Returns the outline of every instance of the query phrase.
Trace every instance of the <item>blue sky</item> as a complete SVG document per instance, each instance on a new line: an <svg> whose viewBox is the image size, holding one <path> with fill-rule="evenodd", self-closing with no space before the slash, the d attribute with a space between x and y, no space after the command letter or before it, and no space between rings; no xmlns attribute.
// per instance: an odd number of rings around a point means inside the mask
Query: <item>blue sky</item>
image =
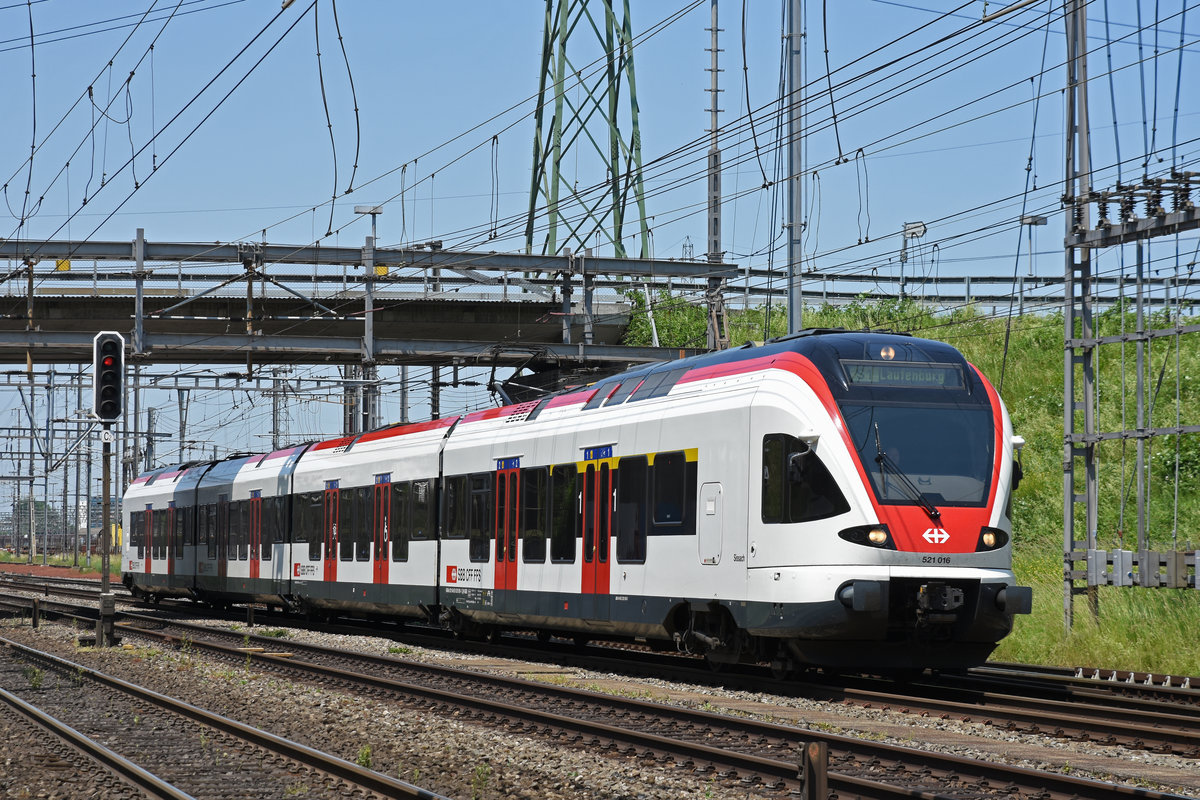
<svg viewBox="0 0 1200 800"><path fill-rule="evenodd" d="M361 244L370 224L352 212L354 204L387 203L378 228L382 245L441 238L454 247L518 251L525 245L521 235L484 236L494 196L502 219L520 220L528 204L533 128L545 6L534 2L428 2L357 0L337 3L340 42L330 0L316 3L321 70L311 0L298 0L280 15L277 0L161 0L137 28L151 1L0 0L0 67L5 77L6 124L0 130L0 180L6 181L3 237L129 240L140 226L151 240ZM993 24L971 27L984 11L983 2L844 0L807 4L808 137L806 163L806 269L863 274L866 284L896 276L903 223L924 220L929 232L913 244L908 276L1025 273L1027 243L1015 221L1023 210L1052 217L1034 241L1038 275L1061 275L1063 120L1063 24L1059 4L1038 3ZM1097 189L1115 185L1118 144L1124 181L1177 164L1196 170L1200 121L1193 87L1200 84L1200 8L1195 0L1090 3L1092 136ZM708 123L709 2L633 3L637 88L654 256L677 257L689 238L699 255L705 250L703 161ZM782 3L750 0L720 5L726 259L759 269L783 264L769 255L780 225L773 111L779 87ZM581 187L602 179L601 168L581 157L575 167ZM460 400L465 409L491 402L477 389ZM216 429L230 412L214 398L211 426ZM596 55L585 49L571 55L582 65ZM1183 261L1195 243L1194 234L1182 240ZM746 125L747 87L755 128ZM838 122L831 126L829 83ZM1142 167L1152 138L1156 155ZM826 48L833 79L825 82ZM1117 268L1111 253L1100 269Z"/></svg>
<svg viewBox="0 0 1200 800"><path fill-rule="evenodd" d="M0 3L0 58L7 80L8 123L0 133L0 156L10 220L5 236L128 239L137 226L158 240L267 240L359 244L369 225L351 212L353 204L389 201L379 226L381 243L437 238L489 249L519 249L520 237L496 242L459 233L486 224L494 192L503 217L525 213L544 8L535 2L344 2L338 6L339 41L329 0L319 2L320 70L310 4L297 1L254 44L247 44L279 10L277 2L184 1L163 27L175 3L160 1L145 23L132 29L148 3L47 0L27 3ZM1050 185L1062 171L1062 20L1043 3L937 46L931 43L978 20L984 3L951 4L855 0L808 6L809 109L814 129L808 140L808 251L816 268L885 267L904 221L939 220L1022 193L1034 133L1033 170L1042 186ZM703 252L703 147L683 160L687 168L665 171L655 160L704 135L706 129L709 3L635 3L637 91L656 255L677 256L686 236ZM770 219L774 191L754 188L775 175L770 102L778 92L781 4L747 0L743 75L742 2L721 4L722 126L727 198L725 236L730 259L760 267L779 219ZM1102 76L1112 55L1124 159L1144 149L1142 80L1151 82L1148 112L1158 111L1157 145L1171 135L1182 3L1143 3L1143 24L1149 26L1158 5L1158 59L1153 59L1155 29L1092 54L1091 74ZM947 269L957 256L998 260L984 271L1005 271L1017 237L973 248L949 239L981 226L979 216L930 225L926 245L940 241ZM1106 76L1092 83L1093 141L1099 166L1113 162L1112 116ZM1200 10L1192 7L1182 83L1195 85ZM1112 3L1112 36L1130 36L1138 18L1132 3ZM1184 92L1177 141L1194 139L1197 108ZM983 222L998 227L1019 213L1013 201L982 211ZM213 108L293 21L298 23L219 108ZM1091 3L1093 44L1099 47L1109 2ZM830 127L824 48L835 75L836 130ZM755 113L760 158L744 123L747 85ZM581 186L600 180L599 167L581 158L577 168ZM330 228L329 197L349 187L357 148L356 191L338 198ZM244 47L246 53L202 95L196 94ZM26 209L45 199L21 226L26 179L32 189ZM1054 211L1054 195L1043 192L1027 202ZM341 44L346 51L358 106L357 124ZM30 13L38 45L32 66L28 44ZM41 143L30 172L26 159L34 138ZM1143 71L1127 67L1139 54L1148 61ZM1043 81L1030 80L1044 64L1050 71ZM692 176L671 193L662 186ZM1057 246L1057 231L1038 245ZM337 153L332 153L326 101ZM83 96L91 85L97 109ZM492 178L493 136L498 175ZM582 64L596 54L572 54Z"/></svg>

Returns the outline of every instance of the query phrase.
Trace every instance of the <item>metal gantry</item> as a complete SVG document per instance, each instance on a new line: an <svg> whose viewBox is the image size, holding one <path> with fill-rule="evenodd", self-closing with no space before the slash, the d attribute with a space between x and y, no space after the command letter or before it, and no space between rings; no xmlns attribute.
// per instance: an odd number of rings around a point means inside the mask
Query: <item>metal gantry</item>
<svg viewBox="0 0 1200 800"><path fill-rule="evenodd" d="M1155 329L1147 325L1145 251L1151 239L1200 229L1200 218L1192 198L1200 189L1200 175L1174 171L1166 178L1143 177L1139 183L1098 192L1092 188L1087 111L1086 0L1069 0L1066 17L1068 50L1065 267L1064 278L1064 496L1063 537L1064 621L1068 629L1074 622L1074 597L1085 594L1091 615L1099 616L1099 587L1107 585L1198 589L1195 552L1179 546L1177 525L1172 526L1171 547L1155 547L1149 524L1150 495L1147 445L1158 437L1200 434L1200 425L1184 424L1180 391L1179 337L1200 331L1200 325L1182 325L1178 274L1165 285L1175 287L1173 324ZM1096 332L1094 252L1136 244L1135 331L1125 331L1125 277L1122 269L1118 306L1122 327L1120 334L1100 337ZM1124 442L1135 441L1136 550L1124 548L1127 485L1124 447L1121 452L1116 524L1117 546L1111 550L1100 547L1102 501L1112 500L1103 496L1098 449L1103 442ZM1175 425L1154 427L1146 351L1154 340L1173 336L1176 344ZM1101 421L1116 416L1099 402L1097 367L1100 346L1120 345L1122 412L1118 429L1102 430ZM1126 379L1125 344L1135 343L1136 423L1129 428L1124 410ZM1179 485L1177 450L1174 499L1177 520ZM1092 205L1097 206L1098 222L1091 226ZM1076 510L1083 506L1082 528Z"/></svg>

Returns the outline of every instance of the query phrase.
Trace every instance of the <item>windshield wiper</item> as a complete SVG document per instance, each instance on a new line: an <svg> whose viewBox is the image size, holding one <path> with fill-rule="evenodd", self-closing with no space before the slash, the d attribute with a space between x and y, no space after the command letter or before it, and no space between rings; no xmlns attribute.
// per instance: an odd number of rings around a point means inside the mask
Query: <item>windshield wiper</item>
<svg viewBox="0 0 1200 800"><path fill-rule="evenodd" d="M941 513L912 482L891 458L882 449L878 423L874 422L874 428L877 453L874 461L881 466L881 477L886 481L886 476L882 475L882 469L890 470L898 480L898 484L913 502L920 506L935 524L939 522Z"/></svg>

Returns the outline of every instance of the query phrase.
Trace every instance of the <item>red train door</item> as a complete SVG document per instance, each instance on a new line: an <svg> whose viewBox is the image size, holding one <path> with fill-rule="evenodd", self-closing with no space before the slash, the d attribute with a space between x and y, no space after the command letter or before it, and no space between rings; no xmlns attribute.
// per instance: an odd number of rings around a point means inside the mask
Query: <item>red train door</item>
<svg viewBox="0 0 1200 800"><path fill-rule="evenodd" d="M582 505L583 515L583 537L582 612L585 618L604 619L608 617L610 576L609 559L609 542L611 522L612 477L609 463L602 463L599 467L589 462L585 473Z"/></svg>
<svg viewBox="0 0 1200 800"><path fill-rule="evenodd" d="M496 482L495 555L495 575L494 586L497 593L495 599L497 610L508 610L511 606L509 593L517 590L517 552L519 505L520 469L513 467L497 469ZM497 466L506 466L506 461L501 461Z"/></svg>
<svg viewBox="0 0 1200 800"><path fill-rule="evenodd" d="M261 533L262 505L261 490L252 490L249 509L249 517L248 521L249 527L248 535L249 543L249 560L250 578L256 579L260 577Z"/></svg>
<svg viewBox="0 0 1200 800"><path fill-rule="evenodd" d="M324 563L323 580L330 582L336 581L337 575L338 543L338 514L339 498L338 481L326 481L326 488L324 494Z"/></svg>
<svg viewBox="0 0 1200 800"><path fill-rule="evenodd" d="M376 476L373 501L375 529L373 533L374 542L373 553L373 581L377 584L388 584L389 577L390 504L391 487L390 482L390 474Z"/></svg>

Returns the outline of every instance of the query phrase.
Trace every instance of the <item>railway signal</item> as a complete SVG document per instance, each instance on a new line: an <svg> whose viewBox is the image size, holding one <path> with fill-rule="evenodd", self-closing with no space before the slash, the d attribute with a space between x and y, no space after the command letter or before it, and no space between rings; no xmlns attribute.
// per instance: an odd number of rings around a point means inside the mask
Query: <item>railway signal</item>
<svg viewBox="0 0 1200 800"><path fill-rule="evenodd" d="M103 423L115 422L122 414L124 394L124 350L125 342L123 336L116 332L99 332L93 339L93 412Z"/></svg>

